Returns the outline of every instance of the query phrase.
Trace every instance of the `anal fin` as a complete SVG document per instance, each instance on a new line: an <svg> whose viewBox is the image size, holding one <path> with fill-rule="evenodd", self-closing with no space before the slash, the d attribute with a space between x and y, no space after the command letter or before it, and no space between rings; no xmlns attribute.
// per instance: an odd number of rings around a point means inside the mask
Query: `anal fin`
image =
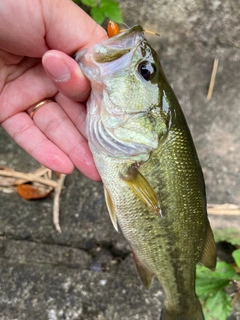
<svg viewBox="0 0 240 320"><path fill-rule="evenodd" d="M148 289L150 289L154 275L140 260L134 252L133 253L133 257L136 267L138 274L144 286Z"/></svg>
<svg viewBox="0 0 240 320"><path fill-rule="evenodd" d="M206 234L205 246L204 247L201 258L200 263L206 267L212 270L214 270L216 266L216 247L213 235L212 230L209 223L208 224Z"/></svg>
<svg viewBox="0 0 240 320"><path fill-rule="evenodd" d="M104 185L104 192L106 203L110 217L111 220L114 227L117 232L118 230L117 217L115 211L114 205L112 201L111 197L108 191Z"/></svg>
<svg viewBox="0 0 240 320"><path fill-rule="evenodd" d="M156 195L154 191L149 183L138 170L134 167L130 167L129 170L128 175L126 176L121 175L121 177L128 185L141 200L152 210L159 216L162 216L162 212L158 201Z"/></svg>

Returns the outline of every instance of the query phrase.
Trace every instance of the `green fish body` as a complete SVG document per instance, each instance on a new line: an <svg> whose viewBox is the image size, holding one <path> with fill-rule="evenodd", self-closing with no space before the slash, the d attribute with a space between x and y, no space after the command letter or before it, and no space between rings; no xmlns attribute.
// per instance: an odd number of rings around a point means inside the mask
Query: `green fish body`
<svg viewBox="0 0 240 320"><path fill-rule="evenodd" d="M136 26L78 54L76 58L82 70L91 82L92 90L88 103L87 128L89 143L95 162L103 181L106 201L112 222L117 230L119 224L124 235L131 245L137 270L145 287L150 288L153 276L157 277L163 288L165 295L165 305L161 313L161 320L204 320L201 306L195 292L195 282L196 264L200 262L211 269L215 269L216 257L214 240L207 215L204 179L191 135L181 108L173 91L167 81L156 53L150 46L144 36L142 27Z"/></svg>

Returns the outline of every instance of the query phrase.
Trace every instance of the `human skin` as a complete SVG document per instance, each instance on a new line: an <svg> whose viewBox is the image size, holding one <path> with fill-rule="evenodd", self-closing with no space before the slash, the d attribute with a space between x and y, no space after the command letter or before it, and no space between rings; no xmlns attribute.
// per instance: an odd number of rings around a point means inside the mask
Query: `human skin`
<svg viewBox="0 0 240 320"><path fill-rule="evenodd" d="M90 91L90 85L77 64L71 57L75 52L99 42L107 38L106 32L98 25L82 10L70 0L1 0L0 5L0 124L16 142L41 164L53 170L67 174L73 172L74 166L91 179L98 181L100 177L94 163L88 145L85 133L86 101ZM47 98L52 98L56 101L47 103L35 113L32 120L29 115L35 104Z"/></svg>

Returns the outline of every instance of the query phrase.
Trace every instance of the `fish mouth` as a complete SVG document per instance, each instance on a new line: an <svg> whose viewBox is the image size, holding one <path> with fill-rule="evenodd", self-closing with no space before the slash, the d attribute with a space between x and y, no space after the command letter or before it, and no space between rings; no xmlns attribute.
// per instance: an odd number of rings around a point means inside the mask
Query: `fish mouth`
<svg viewBox="0 0 240 320"><path fill-rule="evenodd" d="M141 27L142 26L136 25L130 28L125 30L126 31L121 32L113 37L109 38L110 39L123 38L127 36L127 37L132 33L140 32L143 33L144 31L145 30Z"/></svg>
<svg viewBox="0 0 240 320"><path fill-rule="evenodd" d="M84 49L78 52L74 56L75 60L81 65L83 61L92 61L92 63L98 63L100 64L114 61L120 58L135 48L139 46L144 39L144 29L140 26L136 25L125 31L120 33L115 36L103 41L99 44L94 45L93 47L88 49Z"/></svg>
<svg viewBox="0 0 240 320"><path fill-rule="evenodd" d="M122 32L121 32L113 37L107 39L101 43L99 45L101 46L111 47L111 48L116 50L125 48L126 49L131 49L131 48L136 46L136 39L138 43L138 38L139 36L142 40L144 37L144 30L141 26L137 25L136 25ZM98 46L98 43L96 46L94 47Z"/></svg>
<svg viewBox="0 0 240 320"><path fill-rule="evenodd" d="M106 40L99 45L95 45L94 60L99 63L102 63L114 61L120 58L124 55L133 50L133 48L138 49L136 48L140 45L144 38L144 31L142 27L137 25L113 37Z"/></svg>

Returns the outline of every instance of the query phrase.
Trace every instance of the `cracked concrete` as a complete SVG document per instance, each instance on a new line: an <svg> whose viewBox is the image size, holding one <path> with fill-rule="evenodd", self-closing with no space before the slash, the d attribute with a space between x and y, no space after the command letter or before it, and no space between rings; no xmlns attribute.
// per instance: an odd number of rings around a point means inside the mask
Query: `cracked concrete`
<svg viewBox="0 0 240 320"><path fill-rule="evenodd" d="M21 199L15 194L0 194L0 320L28 320L37 319L60 320L64 319L105 320L158 320L164 296L157 281L149 292L144 289L136 275L128 243L112 226L105 206L101 184L90 181L76 171L67 178L61 200L60 219L62 234L56 232L52 223L52 198L35 201L28 201ZM161 33L161 38L147 35L152 45L158 52L167 77L179 99L191 130L205 175L208 199L209 203L240 203L239 143L240 133L238 129L240 114L240 65L239 16L240 4L238 0L217 1L188 0L172 1L141 1L121 0L120 4L123 10L125 22L129 25L140 24L145 28ZM23 151L0 128L0 165L6 165L20 171L32 171L38 167L37 163ZM239 216L209 216L213 228L233 227L240 229ZM214 57L219 57L219 67L212 99L207 102L206 97ZM239 311L230 318L240 320Z"/></svg>

